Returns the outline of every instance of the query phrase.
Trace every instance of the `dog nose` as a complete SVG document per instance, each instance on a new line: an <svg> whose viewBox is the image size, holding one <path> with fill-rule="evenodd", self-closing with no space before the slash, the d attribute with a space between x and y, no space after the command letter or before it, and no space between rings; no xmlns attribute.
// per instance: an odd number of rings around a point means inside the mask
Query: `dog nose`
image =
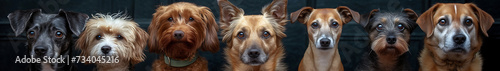
<svg viewBox="0 0 500 71"><path fill-rule="evenodd" d="M387 43L392 44L393 44L397 41L396 37L391 35L392 36L388 36L386 39Z"/></svg>
<svg viewBox="0 0 500 71"><path fill-rule="evenodd" d="M453 35L453 39L456 44L463 44L465 41L466 40L465 35L461 34L459 34L454 36Z"/></svg>
<svg viewBox="0 0 500 71"><path fill-rule="evenodd" d="M179 30L175 30L177 31L174 31L174 38L179 39L183 38L184 34L184 32Z"/></svg>
<svg viewBox="0 0 500 71"><path fill-rule="evenodd" d="M111 49L111 47L109 46L104 46L102 47L101 48L101 52L103 52L105 54L109 53Z"/></svg>
<svg viewBox="0 0 500 71"><path fill-rule="evenodd" d="M260 51L259 49L250 49L248 53L248 56L251 58L258 58L260 54L259 50Z"/></svg>
<svg viewBox="0 0 500 71"><path fill-rule="evenodd" d="M325 38L324 38L320 40L320 45L323 47L328 47L330 44L330 40Z"/></svg>
<svg viewBox="0 0 500 71"><path fill-rule="evenodd" d="M43 55L47 52L47 48L45 47L35 47L35 53L39 55Z"/></svg>

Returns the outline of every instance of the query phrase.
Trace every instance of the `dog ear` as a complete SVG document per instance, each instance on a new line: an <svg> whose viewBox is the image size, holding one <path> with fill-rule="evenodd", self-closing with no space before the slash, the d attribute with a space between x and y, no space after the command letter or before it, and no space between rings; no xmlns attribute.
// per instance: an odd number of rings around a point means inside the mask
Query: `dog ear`
<svg viewBox="0 0 500 71"><path fill-rule="evenodd" d="M148 33L139 27L140 26L136 24L138 23L132 22L137 25L134 25L133 28L135 30L132 30L136 32L134 33L135 37L135 40L134 38L135 42L132 44L134 44L134 48L131 48L134 50L131 50L132 54L130 58L131 58L131 62L132 64L136 64L141 62L144 61L145 57L145 55L143 51L147 44L147 39L148 41L149 37Z"/></svg>
<svg viewBox="0 0 500 71"><path fill-rule="evenodd" d="M211 11L210 13L210 8L205 7L201 7L201 16L206 26L205 38L203 43L201 49L205 51L212 51L210 52L214 53L218 51L219 51L219 42L217 34L218 29L219 29L217 24L214 18L215 18Z"/></svg>
<svg viewBox="0 0 500 71"><path fill-rule="evenodd" d="M220 11L220 28L223 29L227 29L230 25L231 23L230 22L241 16L243 16L244 12L243 10L237 7L228 1L226 0L218 0L218 3Z"/></svg>
<svg viewBox="0 0 500 71"><path fill-rule="evenodd" d="M262 13L268 15L270 15L275 18L276 22L277 22L281 25L283 25L281 26L288 24L286 23L287 21L287 7L286 9L287 5L287 0L272 0L274 1L270 4L265 7L267 8L263 8Z"/></svg>
<svg viewBox="0 0 500 71"><path fill-rule="evenodd" d="M377 9L373 9L370 13L362 15L362 17L360 19L360 23L358 24L360 24L366 29L364 30L369 30L368 26L367 28L368 24L369 22L370 24L370 18L371 20L376 13L376 12L380 11Z"/></svg>
<svg viewBox="0 0 500 71"><path fill-rule="evenodd" d="M62 10L63 9L60 9L59 14L60 15L65 17L67 21L69 28L76 36L80 36L79 35L84 29L84 25L85 27L86 22L89 18L90 17L86 14L82 13L71 12Z"/></svg>
<svg viewBox="0 0 500 71"><path fill-rule="evenodd" d="M420 17L419 16L416 22L420 27L422 31L426 33L426 37L428 37L432 36L433 30L435 26L433 22L433 16L435 12L435 10L441 6L442 4L440 3L438 3L436 4L423 13L422 13Z"/></svg>
<svg viewBox="0 0 500 71"><path fill-rule="evenodd" d="M83 30L83 31L80 35L76 42L75 48L76 46L76 48L81 50L80 56L89 56L88 48L87 48L89 44L86 43L90 43L90 40L88 39L94 39L89 36L91 33L87 33L91 31L87 30Z"/></svg>
<svg viewBox="0 0 500 71"><path fill-rule="evenodd" d="M494 20L491 15L490 15L486 12L481 9L474 4L470 3L467 3L467 5L469 5L475 13L475 15L478 17L478 21L480 22L478 22L481 29L481 30L486 37L488 37L487 31L490 29L494 21Z"/></svg>
<svg viewBox="0 0 500 71"><path fill-rule="evenodd" d="M415 13L412 9L406 8L408 9L404 9L403 12L403 13L407 14L409 19L413 21L416 21L418 18L418 16L416 12Z"/></svg>
<svg viewBox="0 0 500 71"><path fill-rule="evenodd" d="M41 12L41 9L33 9L29 10L18 10L11 13L7 16L10 22L11 27L14 32L16 37L22 33L26 28L27 24L30 20L32 15L34 14L32 13L37 13Z"/></svg>
<svg viewBox="0 0 500 71"><path fill-rule="evenodd" d="M291 23L295 23L293 22L298 21L303 24L307 24L306 23L308 19L308 17L311 13L313 9L312 7L305 7L301 8L301 9L291 13L290 15Z"/></svg>
<svg viewBox="0 0 500 71"><path fill-rule="evenodd" d="M343 16L343 21L344 23L342 24L346 24L352 20L353 20L357 23L359 23L360 19L360 16L358 12L352 10L345 6L340 6L336 8L338 12L338 14L339 12L342 18Z"/></svg>

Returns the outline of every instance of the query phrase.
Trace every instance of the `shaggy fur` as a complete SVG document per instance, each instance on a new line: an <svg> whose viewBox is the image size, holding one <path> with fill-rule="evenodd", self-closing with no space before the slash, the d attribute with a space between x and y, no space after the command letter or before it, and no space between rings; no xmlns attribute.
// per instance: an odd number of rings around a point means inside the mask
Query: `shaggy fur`
<svg viewBox="0 0 500 71"><path fill-rule="evenodd" d="M482 36L488 37L487 31L491 26L495 20L489 14L479 8L475 4L469 3L462 4L460 3L437 3L425 12L418 18L417 22L420 27L426 34L424 41L424 48L420 55L419 62L420 60L420 70L423 71L482 71L482 59L479 53L482 43Z"/></svg>
<svg viewBox="0 0 500 71"><path fill-rule="evenodd" d="M220 23L223 37L223 41L227 43L227 47L224 49L228 65L225 66L227 71L246 71L250 70L257 71L285 71L286 67L282 60L284 57L284 50L281 39L287 36L282 32L285 30L284 26L287 22L286 17L287 19L286 10L287 0L277 0L273 1L270 5L265 6L262 10L262 15L244 15L243 10L235 6L226 0L220 0L218 1L220 12ZM252 57L253 54L256 57Z"/></svg>
<svg viewBox="0 0 500 71"><path fill-rule="evenodd" d="M163 55L176 60L190 60L194 58L197 52L198 47L199 48L205 51L210 51L214 53L219 50L219 43L218 39L217 34L218 27L213 15L208 7L200 6L196 6L195 4L184 2L178 2L167 6L160 6L153 15L153 19L148 29L148 33L150 34L150 38L148 42L149 51L156 53L160 55L160 59L157 59L153 64L153 70L156 71L184 70L193 71L207 71L207 62L203 57L199 57L196 62L190 65L183 67L173 67L164 63ZM176 32L184 32L181 34L175 35Z"/></svg>
<svg viewBox="0 0 500 71"><path fill-rule="evenodd" d="M98 13L93 15L93 19L91 19L87 22L85 30L82 33L80 39L77 40L77 48L82 50L81 56L90 57L95 56L93 57L104 56L110 56L108 57L102 57L107 60L112 59L111 56L118 58L120 62L116 63L95 63L97 67L96 69L100 71L126 71L133 68L133 64L134 65L140 62L144 61L145 55L142 50L146 47L146 43L149 36L146 32L139 27L138 24L131 20L127 15L119 13L108 15ZM102 50L108 48L110 50Z"/></svg>

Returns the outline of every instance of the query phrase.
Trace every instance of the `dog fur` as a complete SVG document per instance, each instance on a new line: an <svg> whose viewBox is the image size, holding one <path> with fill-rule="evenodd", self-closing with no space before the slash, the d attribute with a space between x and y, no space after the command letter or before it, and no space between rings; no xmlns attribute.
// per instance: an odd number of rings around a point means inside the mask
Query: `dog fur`
<svg viewBox="0 0 500 71"><path fill-rule="evenodd" d="M407 71L411 70L408 59L409 55L410 56L408 52L409 48L410 36L413 30L418 26L415 21L417 20L418 16L413 10L409 9L405 9L400 12L381 12L380 13L378 9L374 9L369 13L362 16L360 24L364 27L366 32L368 32L371 43L370 49L367 49L367 53L362 56L362 61L359 65L356 70L361 71Z"/></svg>
<svg viewBox="0 0 500 71"><path fill-rule="evenodd" d="M288 20L286 20L287 16L286 11L287 0L275 0L270 4L264 7L261 11L263 15L244 15L244 11L226 0L218 0L219 7L220 11L220 24L222 29L223 41L226 42L227 46L224 50L226 55L225 58L229 64L225 66L227 71L250 71L248 70L257 71L286 71L286 67L282 60L284 57L284 50L281 39L287 36L282 32L286 29L284 26Z"/></svg>
<svg viewBox="0 0 500 71"><path fill-rule="evenodd" d="M86 22L88 18L87 14L73 12L65 11L61 9L58 14L50 14L42 13L42 9L33 9L29 10L18 10L13 12L8 15L9 20L12 28L15 33L15 36L18 36L24 32L26 32L28 54L35 58L40 58L44 62L42 58L46 56L53 58L63 58L72 57L71 53L73 49L73 42L72 44L73 39L72 34L78 36L83 29ZM61 70L67 71L68 70L74 70L72 62L68 64L66 63L31 63L28 68L30 70L42 70L46 71Z"/></svg>
<svg viewBox="0 0 500 71"><path fill-rule="evenodd" d="M203 57L198 57L195 62L187 66L183 67L173 67L165 63L163 56L167 56L172 59L181 60L192 60L196 55L198 47L199 48L205 51L210 51L214 53L219 50L219 43L217 35L218 26L215 20L214 16L208 7L201 6L197 6L194 4L186 2L178 2L165 6L160 6L153 15L153 19L148 29L148 33L150 34L150 38L148 42L149 50L150 51L161 55L160 59L155 60L152 67L154 71L207 71L208 69L207 65L207 61ZM178 33L179 31L183 31L182 35Z"/></svg>
<svg viewBox="0 0 500 71"><path fill-rule="evenodd" d="M482 43L482 36L488 37L487 31L493 25L494 19L489 14L482 10L474 4L470 3L460 4L462 3L437 3L425 12L418 18L417 22L420 27L426 34L424 41L424 48L421 53L419 58L421 71L482 71L482 59L479 53Z"/></svg>
<svg viewBox="0 0 500 71"><path fill-rule="evenodd" d="M109 15L102 14L100 13L96 13L98 14L92 15L93 19L90 19L85 26L85 30L81 33L80 37L77 41L77 48L82 50L80 56L91 57L97 57L101 56L105 59L109 60L110 59L118 58L120 62L116 63L95 63L97 67L96 70L101 71L128 71L133 69L134 65L140 62L144 61L145 55L142 50L146 47L147 40L149 36L146 32L139 27L137 23L133 21L125 14L117 13Z"/></svg>
<svg viewBox="0 0 500 71"><path fill-rule="evenodd" d="M343 71L344 69L340 57L338 50L338 44L342 30L342 26L353 20L358 23L359 21L359 13L348 8L344 6L340 6L335 8L314 9L310 7L304 7L297 11L290 14L291 18L291 22L299 21L301 23L305 24L307 27L309 43L308 47L303 57L299 66L299 71Z"/></svg>

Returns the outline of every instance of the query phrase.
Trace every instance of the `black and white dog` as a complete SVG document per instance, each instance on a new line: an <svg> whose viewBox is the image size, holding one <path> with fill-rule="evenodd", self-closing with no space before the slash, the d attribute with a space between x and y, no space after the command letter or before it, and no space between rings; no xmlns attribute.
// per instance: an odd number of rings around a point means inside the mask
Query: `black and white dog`
<svg viewBox="0 0 500 71"><path fill-rule="evenodd" d="M15 33L15 36L18 36L24 32L26 32L27 42L27 46L29 56L33 56L33 58L41 58L41 63L33 63L28 66L30 71L39 71L37 70L47 71L62 70L64 71L73 70L73 67L71 63L67 64L68 63L57 63L53 62L49 63L43 63L48 58L64 58L71 57L71 53L73 49L73 40L72 33L78 36L83 29L86 22L88 18L87 14L66 11L60 10L58 14L48 14L42 13L42 9L32 9L30 10L18 10L13 12L8 15L9 20L12 28Z"/></svg>

